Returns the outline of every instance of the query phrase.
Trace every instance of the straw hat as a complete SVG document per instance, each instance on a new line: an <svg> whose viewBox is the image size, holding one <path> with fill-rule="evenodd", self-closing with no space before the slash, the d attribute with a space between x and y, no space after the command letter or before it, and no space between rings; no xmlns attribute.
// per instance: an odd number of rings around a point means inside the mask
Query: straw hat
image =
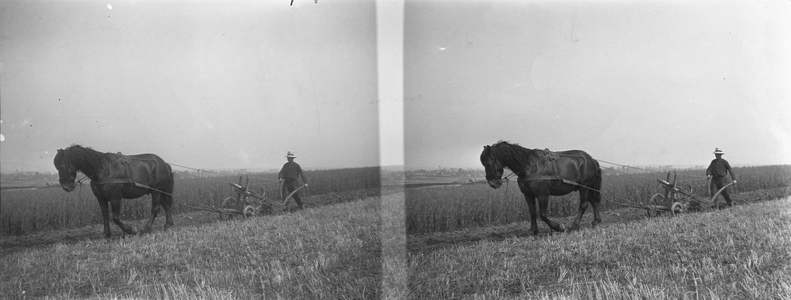
<svg viewBox="0 0 791 300"><path fill-rule="evenodd" d="M725 153L720 149L719 148L715 148L715 151L713 152L716 156L716 154L720 154L721 155Z"/></svg>
<svg viewBox="0 0 791 300"><path fill-rule="evenodd" d="M286 157L289 158L296 158L296 156L292 151L288 151Z"/></svg>

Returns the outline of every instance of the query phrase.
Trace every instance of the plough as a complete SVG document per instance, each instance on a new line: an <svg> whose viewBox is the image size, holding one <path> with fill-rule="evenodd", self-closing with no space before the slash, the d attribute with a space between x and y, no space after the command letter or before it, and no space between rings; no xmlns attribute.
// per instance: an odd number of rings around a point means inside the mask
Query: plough
<svg viewBox="0 0 791 300"><path fill-rule="evenodd" d="M676 184L677 174L673 173L672 181L670 172L668 172L666 180L661 179L657 179L664 191L653 195L645 204L639 204L617 203L623 206L641 209L645 209L649 217L658 216L665 212L669 212L673 215L690 211L699 211L714 208L722 205L724 201L718 201L717 198L725 189L734 184L733 182L726 185L719 189L710 199L696 194L691 190L686 190L679 188Z"/></svg>
<svg viewBox="0 0 791 300"><path fill-rule="evenodd" d="M268 199L264 194L260 195L248 189L249 183L249 178L245 178L244 185L242 180L244 176L240 176L239 183L229 182L229 185L233 188L236 193L236 197L231 196L224 199L221 203L221 207L209 206L204 205L199 207L187 205L192 208L198 210L218 213L221 221L224 216L229 219L237 215L242 215L245 219L252 216L272 212L277 208L283 209L295 193L305 187L305 185L295 190L284 198L283 202L276 202Z"/></svg>

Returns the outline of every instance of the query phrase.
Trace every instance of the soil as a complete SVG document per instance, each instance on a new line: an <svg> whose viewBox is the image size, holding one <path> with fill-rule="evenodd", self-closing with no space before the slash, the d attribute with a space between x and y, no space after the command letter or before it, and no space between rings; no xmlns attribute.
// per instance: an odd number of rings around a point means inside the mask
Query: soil
<svg viewBox="0 0 791 300"><path fill-rule="evenodd" d="M38 232L21 236L12 236L0 237L0 257L21 251L44 247L56 244L70 244L85 240L97 240L104 239L103 230L103 225L97 224L76 228ZM217 213L199 212L180 214L173 216L175 226L170 228L176 228L192 226L211 223L219 221ZM160 214L156 219L152 228L152 233L159 232L164 230L163 226L165 221L164 214ZM128 237L111 221L110 226L112 234L111 239L120 239ZM138 230L142 229L146 223L147 219L133 221L123 220L125 224L131 225Z"/></svg>

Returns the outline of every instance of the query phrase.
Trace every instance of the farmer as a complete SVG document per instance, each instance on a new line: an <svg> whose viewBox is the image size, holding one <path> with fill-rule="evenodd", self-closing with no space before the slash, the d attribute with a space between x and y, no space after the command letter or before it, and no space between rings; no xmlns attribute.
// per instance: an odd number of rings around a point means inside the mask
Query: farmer
<svg viewBox="0 0 791 300"><path fill-rule="evenodd" d="M279 173L278 178L281 183L281 194L285 197L297 189L297 181L301 175L301 177L305 187L308 186L307 180L301 168L301 166L293 161L296 157L294 153L289 150L286 157L288 162L284 164ZM293 197L300 209L304 209L299 193L295 193Z"/></svg>
<svg viewBox="0 0 791 300"><path fill-rule="evenodd" d="M706 171L707 178L711 179L710 188L711 195L713 195L724 186L727 185L725 177L729 172L734 185L737 182L734 174L727 160L721 158L724 152L718 148L715 148L714 154L716 158L712 161ZM728 206L732 206L732 201L726 188L722 193L723 197L725 198Z"/></svg>

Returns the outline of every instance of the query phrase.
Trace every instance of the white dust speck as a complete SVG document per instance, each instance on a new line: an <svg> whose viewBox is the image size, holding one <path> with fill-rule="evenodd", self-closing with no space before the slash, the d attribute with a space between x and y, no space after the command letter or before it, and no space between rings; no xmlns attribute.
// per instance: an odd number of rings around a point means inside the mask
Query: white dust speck
<svg viewBox="0 0 791 300"><path fill-rule="evenodd" d="M438 49L442 51L446 49L446 47L438 47Z"/></svg>
<svg viewBox="0 0 791 300"><path fill-rule="evenodd" d="M108 4L107 7L109 10L112 10L112 5L110 4Z"/></svg>
<svg viewBox="0 0 791 300"><path fill-rule="evenodd" d="M0 142L4 141L5 139L4 135L0 134Z"/></svg>

